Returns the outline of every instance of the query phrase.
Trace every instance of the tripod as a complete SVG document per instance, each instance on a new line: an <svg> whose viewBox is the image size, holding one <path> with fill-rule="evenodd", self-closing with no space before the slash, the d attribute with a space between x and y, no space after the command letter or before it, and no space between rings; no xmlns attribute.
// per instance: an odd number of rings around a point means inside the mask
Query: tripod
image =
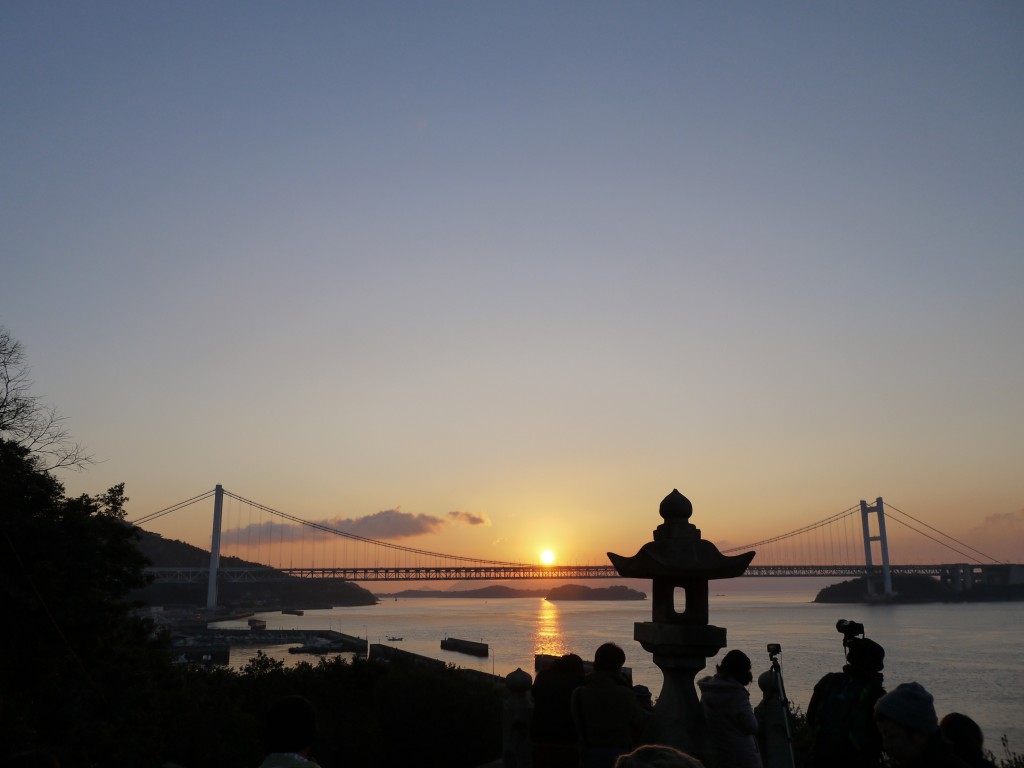
<svg viewBox="0 0 1024 768"><path fill-rule="evenodd" d="M779 698L778 706L785 736L785 745L771 744L773 740L766 721L764 725L769 754L765 755L765 762L766 768L794 768L795 764L792 741L792 734L789 716L789 701L785 690L781 667L778 658L778 653L782 650L775 646L769 648L769 655L771 666L771 676L774 688Z"/></svg>

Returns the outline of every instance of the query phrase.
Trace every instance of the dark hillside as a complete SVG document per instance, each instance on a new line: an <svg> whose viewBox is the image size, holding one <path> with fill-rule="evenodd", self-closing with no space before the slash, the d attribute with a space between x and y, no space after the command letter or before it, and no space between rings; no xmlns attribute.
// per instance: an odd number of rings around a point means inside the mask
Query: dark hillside
<svg viewBox="0 0 1024 768"><path fill-rule="evenodd" d="M977 584L972 588L958 593L947 585L929 576L918 574L894 574L892 578L893 590L897 595L889 602L900 603L1014 601L1024 599L1024 584ZM861 603L868 602L866 585L864 576L828 586L819 591L814 601L820 603Z"/></svg>
<svg viewBox="0 0 1024 768"><path fill-rule="evenodd" d="M376 604L377 600L373 594L352 582L317 582L282 576L282 582L232 583L222 579L218 584L218 603L224 606L269 610L287 607L312 609L339 606ZM154 567L208 567L210 556L208 551L183 542L142 531L136 546ZM189 584L151 584L134 594L134 598L148 605L176 605L205 606L207 586L204 582ZM235 557L222 557L220 563L223 568L261 566Z"/></svg>

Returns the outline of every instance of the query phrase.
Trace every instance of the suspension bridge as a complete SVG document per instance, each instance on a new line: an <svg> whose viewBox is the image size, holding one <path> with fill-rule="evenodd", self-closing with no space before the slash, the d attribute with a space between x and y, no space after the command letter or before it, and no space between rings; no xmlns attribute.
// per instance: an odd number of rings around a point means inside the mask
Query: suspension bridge
<svg viewBox="0 0 1024 768"><path fill-rule="evenodd" d="M158 583L207 583L207 605L215 607L218 579L230 582L272 582L297 578L361 582L556 579L621 579L611 564L544 565L481 559L428 551L360 535L344 529L335 521L310 521L238 496L218 485L214 489L130 522L149 531L155 521L194 505L214 500L209 566L151 567L146 570ZM866 501L794 530L756 542L723 550L727 554L756 550L757 562L748 567L745 576L830 577L850 578L868 575L869 588L891 595L893 574L921 574L944 579L957 588L968 588L994 570L1010 567L877 498L872 505ZM889 558L887 521L893 522L957 555L954 562L923 564L893 564Z"/></svg>

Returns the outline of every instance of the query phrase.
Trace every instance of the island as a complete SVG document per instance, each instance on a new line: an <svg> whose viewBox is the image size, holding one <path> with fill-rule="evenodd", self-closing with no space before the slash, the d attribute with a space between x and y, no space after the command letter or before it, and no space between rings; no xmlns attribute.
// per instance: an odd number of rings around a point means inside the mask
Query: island
<svg viewBox="0 0 1024 768"><path fill-rule="evenodd" d="M878 595L868 597L865 576L826 586L817 593L814 602L832 604L875 603L983 602L1024 600L1024 584L975 584L972 588L959 592L953 590L949 585L927 575L915 574L893 574L892 581L894 595L888 598Z"/></svg>
<svg viewBox="0 0 1024 768"><path fill-rule="evenodd" d="M625 600L643 600L647 598L645 593L620 585L601 588L593 588L572 583L547 590L534 590L516 589L499 585L467 590L405 590L395 593L377 595L377 597L391 599L444 598L506 599L511 598L542 597L552 601L570 601L593 600L618 601Z"/></svg>

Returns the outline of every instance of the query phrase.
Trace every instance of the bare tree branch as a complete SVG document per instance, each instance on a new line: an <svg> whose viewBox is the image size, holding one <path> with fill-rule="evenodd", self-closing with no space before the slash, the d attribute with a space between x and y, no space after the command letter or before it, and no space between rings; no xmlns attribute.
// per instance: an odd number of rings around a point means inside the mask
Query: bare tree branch
<svg viewBox="0 0 1024 768"><path fill-rule="evenodd" d="M82 470L94 462L92 455L87 453L81 444L74 441L65 425L66 419L56 408L42 404L38 397L31 394L32 383L21 344L10 336L9 332L0 327L0 438L13 442L29 450L41 470L71 469Z"/></svg>

